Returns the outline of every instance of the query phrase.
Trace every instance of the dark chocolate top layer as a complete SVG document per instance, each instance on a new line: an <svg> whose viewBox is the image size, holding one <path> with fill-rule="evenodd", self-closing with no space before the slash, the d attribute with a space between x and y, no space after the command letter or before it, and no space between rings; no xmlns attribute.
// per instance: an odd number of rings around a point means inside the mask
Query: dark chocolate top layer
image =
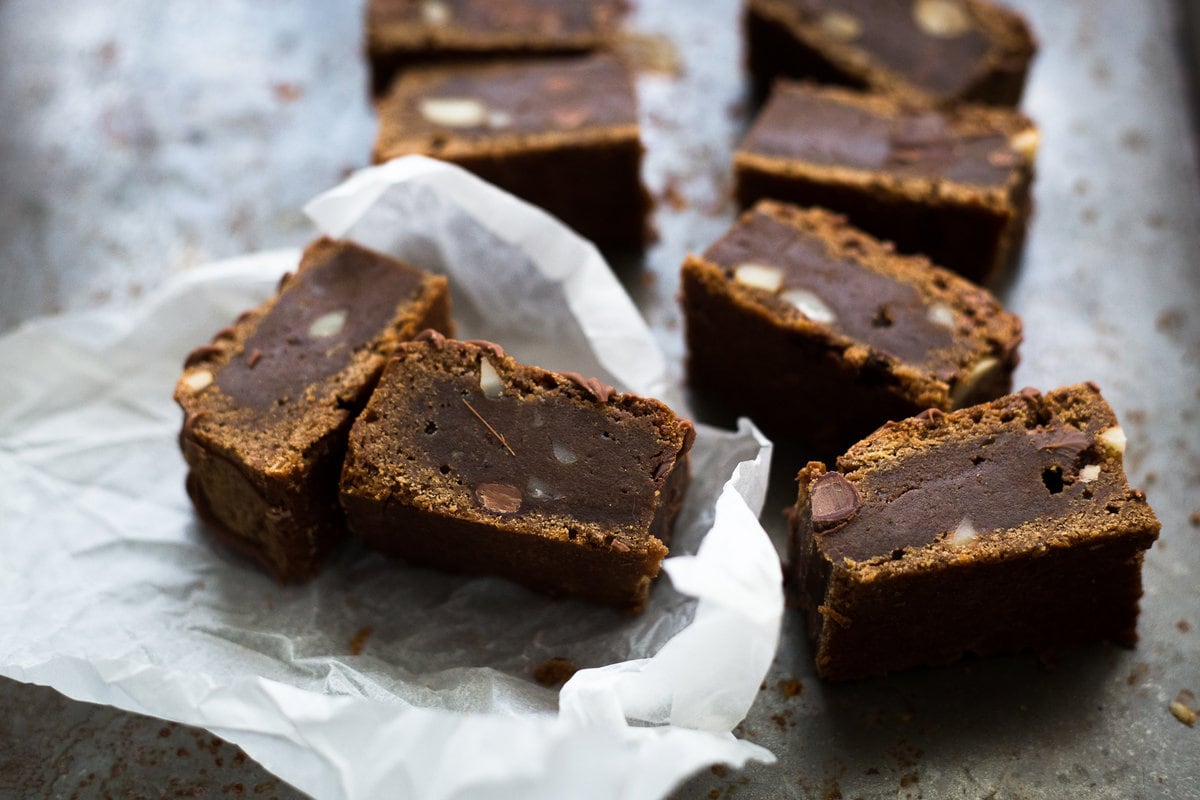
<svg viewBox="0 0 1200 800"><path fill-rule="evenodd" d="M506 36L520 35L544 39L600 34L615 18L615 3L604 0L591 0L587 2L555 0L369 0L368 17L371 24L411 24L439 28L453 29L478 35L500 33Z"/></svg>
<svg viewBox="0 0 1200 800"><path fill-rule="evenodd" d="M1081 469L1103 459L1093 437L1057 418L1033 429L1007 428L947 442L871 469L857 485L863 504L849 520L818 535L821 548L834 563L845 558L862 561L930 544L947 535L966 539L1022 525L1035 520L1062 517L1074 511L1104 507L1105 501L1124 490L1124 480L1082 478Z"/></svg>
<svg viewBox="0 0 1200 800"><path fill-rule="evenodd" d="M599 127L637 124L637 117L632 82L624 67L613 56L599 56L532 61L483 66L430 68L420 73L420 78L409 80L402 76L391 95L381 104L380 115L397 126L392 135L401 139L453 136L478 139L504 135L570 131Z"/></svg>
<svg viewBox="0 0 1200 800"><path fill-rule="evenodd" d="M939 94L954 95L966 89L993 47L991 40L979 26L965 3L958 0L792 0L799 21L816 25L844 45L855 48L915 85Z"/></svg>
<svg viewBox="0 0 1200 800"><path fill-rule="evenodd" d="M852 101L800 85L780 83L739 148L743 151L815 164L881 172L900 177L937 179L988 187L1005 186L1023 159L1010 146L1007 135L999 130L968 135L956 131L947 112L898 109L895 115L887 115L871 104Z"/></svg>
<svg viewBox="0 0 1200 800"><path fill-rule="evenodd" d="M833 314L833 320L824 323L831 329L909 363L934 368L958 365L937 361L936 354L951 346L953 339L952 329L931 321L929 304L913 286L883 275L852 259L831 256L826 243L818 236L782 222L766 214L756 211L742 217L734 227L705 253L705 258L723 268L732 279L739 264L754 264L773 267L783 272L782 286L770 301L784 308L788 291L803 290L816 296Z"/></svg>
<svg viewBox="0 0 1200 800"><path fill-rule="evenodd" d="M476 502L486 510L501 514L540 510L589 522L624 524L636 519L648 524L656 506L657 478L672 466L677 453L663 451L651 417L613 414L558 394L540 394L489 396L481 389L479 376L439 373L408 400L409 421L400 439L417 445L417 459L470 488Z"/></svg>
<svg viewBox="0 0 1200 800"><path fill-rule="evenodd" d="M374 340L391 321L399 304L414 298L426 274L382 255L346 242L338 242L333 250L320 249L314 261L307 255L296 274L288 279L278 301L247 338L242 355L236 356L221 370L215 384L239 405L260 410L301 398L307 388L347 367L355 350Z"/></svg>

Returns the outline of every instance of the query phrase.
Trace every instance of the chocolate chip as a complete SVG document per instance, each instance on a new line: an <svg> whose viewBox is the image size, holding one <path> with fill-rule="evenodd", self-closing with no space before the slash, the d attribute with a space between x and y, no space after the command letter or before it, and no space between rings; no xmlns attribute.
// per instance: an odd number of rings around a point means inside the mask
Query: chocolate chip
<svg viewBox="0 0 1200 800"><path fill-rule="evenodd" d="M196 348L189 353L185 359L184 364L184 369L189 368L201 362L209 360L213 357L219 355L224 352L224 348L212 345L203 345Z"/></svg>
<svg viewBox="0 0 1200 800"><path fill-rule="evenodd" d="M507 484L493 483L483 483L476 488L475 493L478 500L487 510L497 513L515 513L520 507L522 498L521 493L516 487Z"/></svg>
<svg viewBox="0 0 1200 800"><path fill-rule="evenodd" d="M590 393L600 402L606 402L612 398L616 393L614 388L603 383L594 377L590 378L586 378L578 373L572 372L566 372L561 375L572 381Z"/></svg>
<svg viewBox="0 0 1200 800"><path fill-rule="evenodd" d="M1065 427L1057 430L1046 432L1031 431L1030 435L1038 436L1041 440L1037 446L1038 450L1054 453L1061 453L1074 461L1093 444L1091 437L1073 428Z"/></svg>
<svg viewBox="0 0 1200 800"><path fill-rule="evenodd" d="M827 472L816 479L810 488L812 521L815 530L825 530L833 527L854 517L862 504L858 491L846 478L837 472Z"/></svg>

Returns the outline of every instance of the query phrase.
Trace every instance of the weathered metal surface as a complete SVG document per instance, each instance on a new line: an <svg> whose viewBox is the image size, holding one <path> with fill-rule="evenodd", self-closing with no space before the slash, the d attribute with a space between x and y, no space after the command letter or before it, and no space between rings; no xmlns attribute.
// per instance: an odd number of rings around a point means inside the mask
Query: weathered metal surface
<svg viewBox="0 0 1200 800"><path fill-rule="evenodd" d="M741 733L777 752L779 764L701 774L678 791L679 798L998 797L1186 798L1200 790L1200 727L1185 727L1168 708L1180 689L1200 693L1200 318L1200 190L1177 8L1168 2L1014 3L1030 16L1043 45L1024 104L1044 128L1034 224L1021 269L1003 295L1027 324L1018 384L1047 388L1090 379L1100 384L1130 433L1127 467L1164 521L1162 538L1146 559L1141 644L1135 651L1099 645L1063 653L1052 667L1027 657L979 661L848 685L817 682L798 615L788 614L779 656ZM0 11L0 331L36 314L129 300L173 273L204 261L268 246L303 243L311 231L298 212L303 202L367 160L373 127L365 92L360 8L310 0L185 2L181 0L64 0L50 6L30 0L3 0ZM657 198L659 241L639 264L618 267L680 376L683 350L676 295L681 257L716 238L732 218L729 165L732 148L747 119L735 0L641 0L629 18L646 70L639 81L648 146L646 180ZM65 699L47 690L0 680L0 796L253 796L296 795L208 734ZM777 537L799 455L781 452L764 521Z"/></svg>

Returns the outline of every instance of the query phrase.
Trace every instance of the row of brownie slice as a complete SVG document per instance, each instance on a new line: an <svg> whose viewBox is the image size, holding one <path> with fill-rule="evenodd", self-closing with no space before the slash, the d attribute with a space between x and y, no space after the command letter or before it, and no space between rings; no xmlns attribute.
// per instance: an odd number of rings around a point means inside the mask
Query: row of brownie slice
<svg viewBox="0 0 1200 800"><path fill-rule="evenodd" d="M298 269L284 278L276 295L188 355L174 395L186 414L179 441L188 467L187 491L210 533L288 583L314 577L332 550L352 533L370 547L413 563L461 572L501 576L550 594L574 596L634 611L642 609L669 542L670 530L686 489L693 427L658 401L616 391L596 380L521 365L492 342L455 342L446 280L348 242L320 239L306 249Z"/></svg>

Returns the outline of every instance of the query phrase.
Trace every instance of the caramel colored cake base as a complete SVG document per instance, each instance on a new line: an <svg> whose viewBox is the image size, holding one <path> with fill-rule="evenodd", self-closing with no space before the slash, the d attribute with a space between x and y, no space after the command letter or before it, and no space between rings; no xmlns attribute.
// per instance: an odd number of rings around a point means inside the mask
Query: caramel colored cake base
<svg viewBox="0 0 1200 800"><path fill-rule="evenodd" d="M688 481L687 458L694 434L692 426L657 401L618 393L596 381L520 365L489 342L456 342L431 334L400 347L353 431L340 487L350 529L370 547L413 563L451 571L504 577L541 592L578 597L632 611L641 611L667 549L671 529Z"/></svg>
<svg viewBox="0 0 1200 800"><path fill-rule="evenodd" d="M1030 390L949 414L933 412L886 426L839 457L836 472L815 461L799 472L799 495L792 519L792 574L815 646L818 675L835 680L867 677L921 665L944 664L968 655L1053 651L1080 642L1107 639L1126 646L1135 645L1143 554L1157 538L1160 525L1141 491L1129 488L1122 466L1125 436L1095 385L1083 384L1043 394Z"/></svg>

